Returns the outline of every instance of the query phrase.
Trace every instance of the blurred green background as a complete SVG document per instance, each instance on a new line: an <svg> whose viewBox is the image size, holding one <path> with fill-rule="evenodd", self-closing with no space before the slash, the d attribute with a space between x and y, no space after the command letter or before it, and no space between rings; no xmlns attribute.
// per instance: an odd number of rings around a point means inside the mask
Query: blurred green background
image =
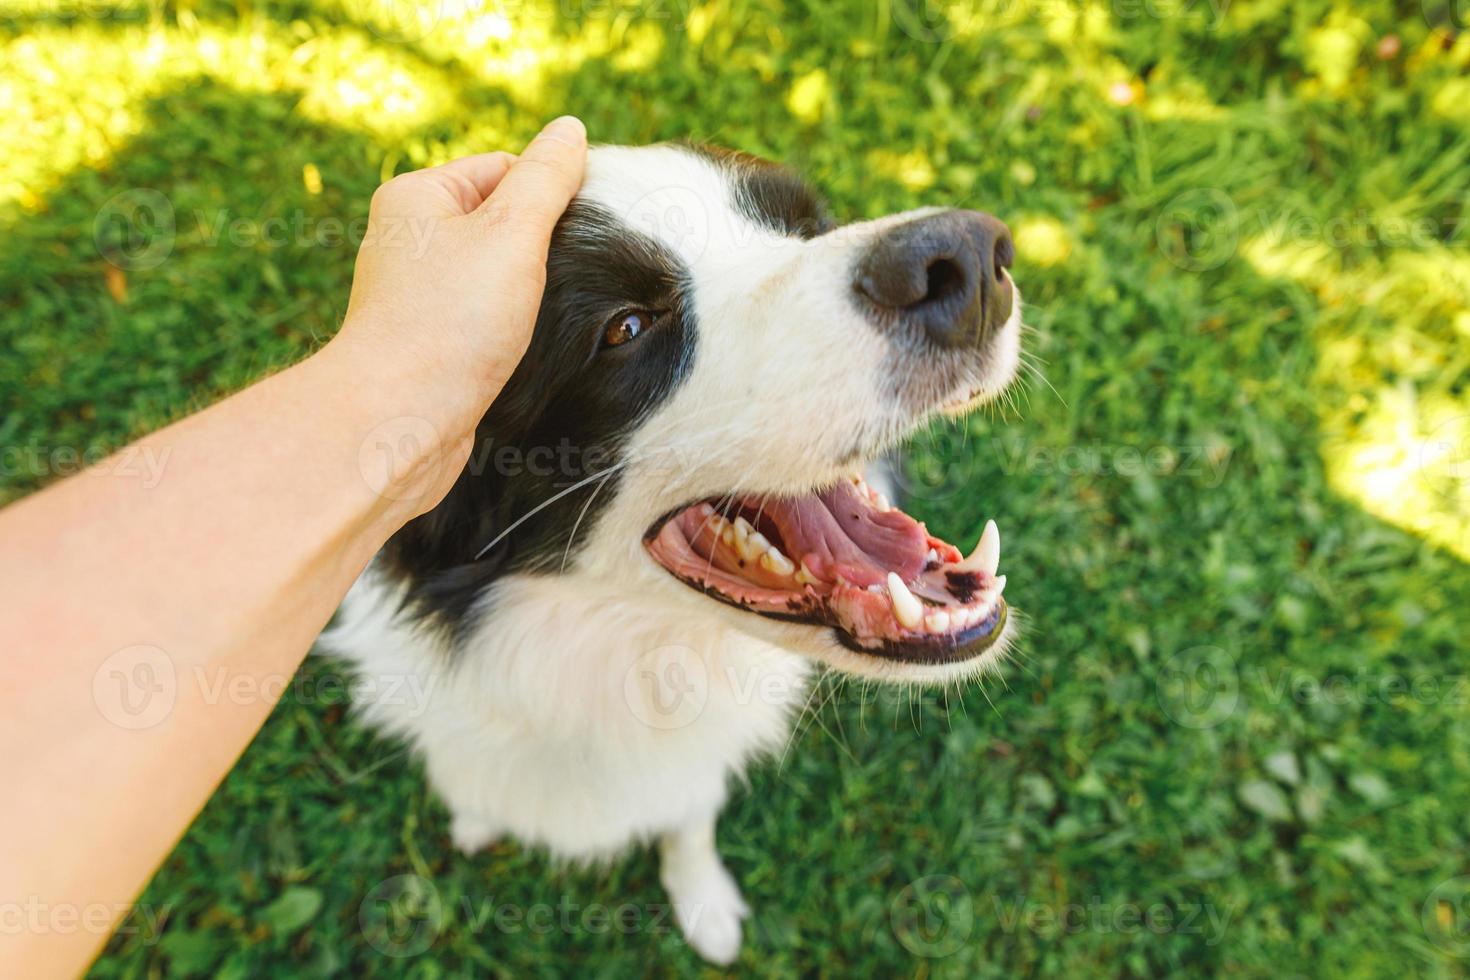
<svg viewBox="0 0 1470 980"><path fill-rule="evenodd" d="M754 909L739 970L762 976L1464 975L1470 966L1470 390L1470 76L1465 4L1256 0L998 0L976 3L695 0L248 0L140 4L107 0L0 0L0 439L3 503L312 349L337 328L371 190L392 173L526 140L547 117L574 111L600 142L710 139L801 168L848 219L932 203L982 207L1011 223L1039 372L1007 407L921 435L910 452L911 509L941 535L969 542L992 515L1005 531L1009 596L1031 624L1022 652L1000 681L944 692L894 691L824 680L783 759L758 769L721 822L721 846ZM593 871L561 868L510 843L468 860L451 852L445 814L400 746L373 740L348 720L337 666L314 659L93 970L96 976L659 976L703 969L665 919L651 854ZM598 917L631 902L640 914L632 930Z"/></svg>

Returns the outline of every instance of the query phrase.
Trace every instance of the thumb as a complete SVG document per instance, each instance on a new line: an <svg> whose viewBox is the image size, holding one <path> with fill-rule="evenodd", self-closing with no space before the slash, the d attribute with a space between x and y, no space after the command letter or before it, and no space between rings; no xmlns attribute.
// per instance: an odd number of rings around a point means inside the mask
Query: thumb
<svg viewBox="0 0 1470 980"><path fill-rule="evenodd" d="M487 216L497 228L497 235L509 236L517 249L533 250L542 261L554 226L578 190L582 180L587 148L585 127L577 117L561 116L547 125L515 161L492 193L477 210Z"/></svg>

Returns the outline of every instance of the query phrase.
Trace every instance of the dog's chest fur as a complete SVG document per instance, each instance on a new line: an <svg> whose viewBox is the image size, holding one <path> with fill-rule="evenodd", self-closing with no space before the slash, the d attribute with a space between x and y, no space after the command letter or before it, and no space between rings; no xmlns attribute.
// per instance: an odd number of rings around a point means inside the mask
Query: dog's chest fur
<svg viewBox="0 0 1470 980"><path fill-rule="evenodd" d="M431 634L393 615L400 605L392 587L369 572L347 597L340 626L323 639L327 650L354 663L363 682L353 698L369 724L410 741L426 761L430 781L453 813L486 815L479 827L456 826L455 837L510 837L547 848L557 857L583 861L603 859L720 808L730 780L758 753L781 750L789 734L793 716L806 697L809 661L729 628L716 617L677 614L665 603L638 604L581 575L510 576L484 600L493 610L452 655Z"/></svg>

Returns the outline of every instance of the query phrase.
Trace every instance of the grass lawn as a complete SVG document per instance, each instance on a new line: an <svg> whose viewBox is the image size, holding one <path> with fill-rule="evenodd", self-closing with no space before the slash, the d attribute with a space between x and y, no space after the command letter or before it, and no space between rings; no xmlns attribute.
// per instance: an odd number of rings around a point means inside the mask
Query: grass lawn
<svg viewBox="0 0 1470 980"><path fill-rule="evenodd" d="M0 503L304 353L335 331L347 297L356 222L384 176L469 151L522 143L550 115L577 112L600 142L700 137L797 164L854 219L928 203L980 206L1011 223L1043 381L1032 378L1011 405L917 438L910 457L911 509L944 536L971 542L989 515L1004 529L1008 596L1030 621L1023 652L1002 680L945 695L823 682L786 757L756 771L721 823L721 846L754 909L740 971L765 976L1464 975L1470 966L1470 237L1470 33L1458 33L1464 4L1253 0L992 0L948 6L908 0L658 0L448 1L436 23L402 0L185 0L145 6L107 0L0 0L0 237ZM596 871L567 870L509 843L469 860L451 851L445 813L402 748L372 739L349 720L336 666L314 659L93 968L93 976L676 976L702 969L665 919L651 854ZM118 216L153 217L127 241Z"/></svg>

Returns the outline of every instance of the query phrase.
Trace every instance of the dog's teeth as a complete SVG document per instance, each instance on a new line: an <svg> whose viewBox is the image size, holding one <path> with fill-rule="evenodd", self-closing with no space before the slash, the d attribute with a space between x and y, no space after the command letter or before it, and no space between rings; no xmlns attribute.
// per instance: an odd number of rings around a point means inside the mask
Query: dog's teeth
<svg viewBox="0 0 1470 980"><path fill-rule="evenodd" d="M741 558L746 561L754 561L769 548L769 541L762 536L744 517L737 517L734 522L735 534L735 547Z"/></svg>
<svg viewBox="0 0 1470 980"><path fill-rule="evenodd" d="M898 575L890 571L887 578L888 591L896 619L907 629L917 629L923 620L923 605L913 594Z"/></svg>
<svg viewBox="0 0 1470 980"><path fill-rule="evenodd" d="M723 516L715 516L707 521L715 537L727 546L733 546L735 537L732 525Z"/></svg>
<svg viewBox="0 0 1470 980"><path fill-rule="evenodd" d="M783 576L790 576L795 572L796 566L774 546L760 556L759 562L762 567L771 572Z"/></svg>
<svg viewBox="0 0 1470 980"><path fill-rule="evenodd" d="M752 532L744 541L737 543L743 557L748 561L757 560L771 548L770 542L759 532Z"/></svg>
<svg viewBox="0 0 1470 980"><path fill-rule="evenodd" d="M932 633L943 633L948 631L951 625L951 618L948 612L941 611L927 613L924 618L924 624L927 630Z"/></svg>
<svg viewBox="0 0 1470 980"><path fill-rule="evenodd" d="M926 562L933 564L939 563L939 557L936 549L930 548L926 555Z"/></svg>
<svg viewBox="0 0 1470 980"><path fill-rule="evenodd" d="M801 584L806 585L808 584L813 585L819 584L820 580L812 573L803 561L795 574L796 581Z"/></svg>
<svg viewBox="0 0 1470 980"><path fill-rule="evenodd" d="M883 512L891 511L892 507L890 502L882 492L874 492L874 501L878 509Z"/></svg>
<svg viewBox="0 0 1470 980"><path fill-rule="evenodd" d="M962 570L982 573L987 576L994 576L998 568L1000 553L1000 541L998 528L993 520L988 520L977 545L970 555L959 565Z"/></svg>
<svg viewBox="0 0 1470 980"><path fill-rule="evenodd" d="M1003 575L996 577L992 588L988 591L988 595L991 602L1000 597L1003 592L1007 582L1007 577Z"/></svg>

